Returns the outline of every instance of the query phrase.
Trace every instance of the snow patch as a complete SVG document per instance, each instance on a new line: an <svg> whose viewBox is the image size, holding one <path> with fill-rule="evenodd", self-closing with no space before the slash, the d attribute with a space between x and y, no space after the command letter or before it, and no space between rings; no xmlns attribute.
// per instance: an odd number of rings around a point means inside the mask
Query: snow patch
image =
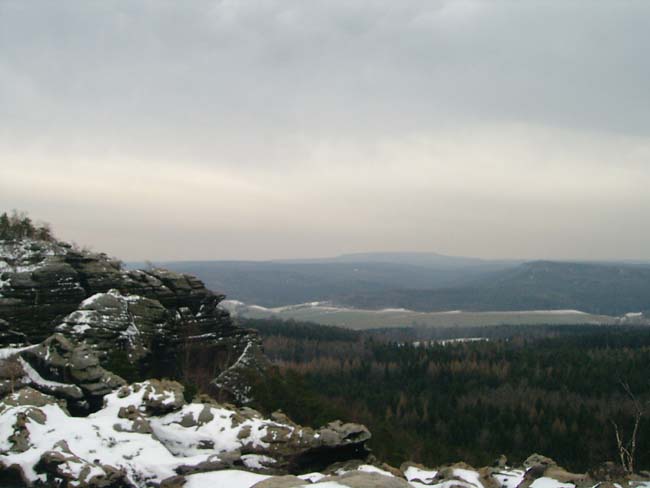
<svg viewBox="0 0 650 488"><path fill-rule="evenodd" d="M45 379L29 364L23 358L19 357L18 360L29 379L36 385L47 388L63 388L70 387L70 385L66 384Z"/></svg>
<svg viewBox="0 0 650 488"><path fill-rule="evenodd" d="M515 488L524 480L525 471L521 470L510 470L508 471L502 471L494 474L493 477L499 482L502 487L507 488Z"/></svg>
<svg viewBox="0 0 650 488"><path fill-rule="evenodd" d="M5 348L0 348L0 360L4 360L16 355L23 351L25 351L38 346L32 345L28 346L16 348L11 347Z"/></svg>
<svg viewBox="0 0 650 488"><path fill-rule="evenodd" d="M249 488L257 483L269 478L270 476L258 474L237 470L223 470L221 471L193 474L185 477L187 481L184 485L184 488L206 488L210 487L239 488Z"/></svg>
<svg viewBox="0 0 650 488"><path fill-rule="evenodd" d="M530 488L575 488L574 484L570 483L562 483L554 479L547 477L542 477L535 480L530 486Z"/></svg>
<svg viewBox="0 0 650 488"><path fill-rule="evenodd" d="M242 461L247 468L256 469L263 469L277 462L275 459L268 456L253 454L247 454L241 456Z"/></svg>
<svg viewBox="0 0 650 488"><path fill-rule="evenodd" d="M409 466L404 472L405 477L409 482L415 480L420 481L426 484L430 484L435 478L438 472L439 471L433 470L426 470L413 466Z"/></svg>

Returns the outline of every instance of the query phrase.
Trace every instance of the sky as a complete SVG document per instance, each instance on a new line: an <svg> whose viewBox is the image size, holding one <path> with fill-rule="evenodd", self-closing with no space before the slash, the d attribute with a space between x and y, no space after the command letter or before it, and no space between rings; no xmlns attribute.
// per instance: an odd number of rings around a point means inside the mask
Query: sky
<svg viewBox="0 0 650 488"><path fill-rule="evenodd" d="M112 0L0 0L0 210L16 208L52 225L57 236L129 260L308 258L369 251L418 251L489 258L546 259L650 259L650 2L615 0L552 1L460 0L192 0Z"/></svg>

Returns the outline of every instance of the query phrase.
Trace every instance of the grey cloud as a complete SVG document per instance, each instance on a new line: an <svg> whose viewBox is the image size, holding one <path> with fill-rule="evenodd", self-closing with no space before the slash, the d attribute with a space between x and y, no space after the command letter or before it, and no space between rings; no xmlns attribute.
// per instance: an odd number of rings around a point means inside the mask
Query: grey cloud
<svg viewBox="0 0 650 488"><path fill-rule="evenodd" d="M301 256L370 249L378 243L392 249L435 250L459 254L535 256L552 248L537 245L540 228L550 235L576 234L575 247L548 251L555 256L577 255L588 238L625 223L609 204L631 215L650 209L648 198L638 196L640 182L650 177L648 135L650 128L650 62L649 4L644 1L386 1L302 0L176 1L46 1L0 0L0 154L0 205L19 206L39 214L76 239L106 246L127 257L209 257L210 242L218 257ZM617 253L615 244L604 238L583 252L610 256ZM471 236L491 226L495 240L482 249ZM246 244L257 228L273 243L265 249ZM169 246L151 248L146 235L164 233ZM176 212L183 201L196 202L197 214L188 216ZM88 220L100 214L106 226L87 227L75 223ZM631 258L644 251L640 244L619 251ZM134 243L112 237L125 225ZM183 247L171 229L180 229L189 243ZM529 235L518 247L512 245L513 235ZM151 220L163 213L170 229ZM639 230L638 243L647 242L650 232ZM327 223L327 233L308 221ZM117 217L130 209L129 224ZM222 235L221 246L206 235ZM487 211L481 215L471 212L477 206ZM423 231L428 222L438 229Z"/></svg>

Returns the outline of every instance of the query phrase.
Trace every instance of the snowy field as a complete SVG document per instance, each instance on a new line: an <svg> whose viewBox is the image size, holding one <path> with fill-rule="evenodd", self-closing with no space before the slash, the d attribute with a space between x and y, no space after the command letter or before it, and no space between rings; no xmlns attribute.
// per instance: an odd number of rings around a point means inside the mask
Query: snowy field
<svg viewBox="0 0 650 488"><path fill-rule="evenodd" d="M554 310L503 312L468 312L462 311L432 312L420 312L404 309L391 308L380 310L369 310L338 307L322 302L316 302L273 308L267 308L255 305L248 305L235 300L225 300L221 305L236 316L255 319L271 318L290 319L351 328L360 330L372 328L423 326L435 327L472 326L517 325L536 325L547 324L551 325L592 324L615 324L620 322L619 318L601 315L594 315L574 310Z"/></svg>

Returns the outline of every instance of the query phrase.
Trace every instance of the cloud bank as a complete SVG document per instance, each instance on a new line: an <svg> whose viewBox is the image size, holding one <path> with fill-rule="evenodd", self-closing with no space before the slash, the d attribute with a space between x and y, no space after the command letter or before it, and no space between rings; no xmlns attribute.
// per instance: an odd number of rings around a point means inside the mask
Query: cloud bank
<svg viewBox="0 0 650 488"><path fill-rule="evenodd" d="M415 250L490 257L543 258L650 258L647 183L650 179L650 78L648 2L372 1L122 1L110 2L74 0L54 2L0 0L0 207L22 209L53 224L60 235L130 259L219 259L323 256L355 251Z"/></svg>

